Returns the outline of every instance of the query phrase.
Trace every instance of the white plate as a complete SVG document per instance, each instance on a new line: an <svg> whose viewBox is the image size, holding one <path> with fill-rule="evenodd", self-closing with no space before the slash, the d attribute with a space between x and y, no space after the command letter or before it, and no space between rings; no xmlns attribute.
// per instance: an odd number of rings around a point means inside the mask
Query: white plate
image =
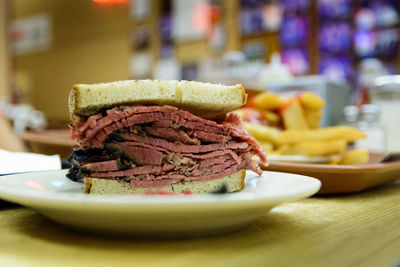
<svg viewBox="0 0 400 267"><path fill-rule="evenodd" d="M260 178L252 172L247 172L244 191L228 194L178 195L150 195L100 196L84 195L82 185L71 181L65 176L66 170L57 171L31 172L0 177L0 198L32 208L47 217L61 224L85 231L98 232L114 235L169 236L207 235L228 232L245 227L262 216L273 207L283 202L305 198L312 195L318 191L321 185L319 180L305 176L293 174L266 171Z"/></svg>

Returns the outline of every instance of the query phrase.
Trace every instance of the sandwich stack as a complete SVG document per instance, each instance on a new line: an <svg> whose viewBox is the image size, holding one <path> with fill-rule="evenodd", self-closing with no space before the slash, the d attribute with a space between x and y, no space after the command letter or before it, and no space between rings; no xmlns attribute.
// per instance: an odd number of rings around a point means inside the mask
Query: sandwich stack
<svg viewBox="0 0 400 267"><path fill-rule="evenodd" d="M85 194L133 194L159 191L201 193L212 192L224 187L230 192L242 190L246 168L262 174L258 163L267 164L266 155L255 139L245 130L239 117L231 111L245 104L247 96L241 85L229 86L187 81L130 80L96 84L79 84L74 86L70 93L69 104L72 137L79 142L69 157L72 164L68 176L71 180L84 182Z"/></svg>

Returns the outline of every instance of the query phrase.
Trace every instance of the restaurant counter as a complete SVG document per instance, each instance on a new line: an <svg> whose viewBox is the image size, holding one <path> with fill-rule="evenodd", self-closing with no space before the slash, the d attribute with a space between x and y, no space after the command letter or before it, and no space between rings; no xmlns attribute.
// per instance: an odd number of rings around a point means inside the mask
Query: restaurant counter
<svg viewBox="0 0 400 267"><path fill-rule="evenodd" d="M110 238L79 233L59 225L43 217L34 211L0 200L0 266L174 266L332 266L397 266L400 262L400 183L392 183L375 189L355 194L313 197L308 199L284 204L275 208L249 227L243 230L223 235L190 239L170 240L150 240Z"/></svg>

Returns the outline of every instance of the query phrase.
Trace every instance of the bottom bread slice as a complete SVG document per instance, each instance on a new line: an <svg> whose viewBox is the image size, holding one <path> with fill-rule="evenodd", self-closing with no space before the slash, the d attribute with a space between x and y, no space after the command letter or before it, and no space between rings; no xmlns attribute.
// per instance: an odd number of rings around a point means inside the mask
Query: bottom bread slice
<svg viewBox="0 0 400 267"><path fill-rule="evenodd" d="M141 188L130 186L130 182L117 180L91 177L85 177L84 182L84 192L88 194L95 194L99 195L108 194L137 194L146 193L147 191L162 190L179 193L185 190L192 192L194 194L209 193L214 192L226 185L227 192L233 192L242 190L244 186L245 173L247 172L243 168L242 170L221 178L203 181L183 181L166 186Z"/></svg>

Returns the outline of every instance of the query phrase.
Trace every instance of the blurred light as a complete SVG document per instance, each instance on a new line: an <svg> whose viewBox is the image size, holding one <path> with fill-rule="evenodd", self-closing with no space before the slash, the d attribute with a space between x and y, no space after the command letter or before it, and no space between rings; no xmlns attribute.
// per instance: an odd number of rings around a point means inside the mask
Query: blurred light
<svg viewBox="0 0 400 267"><path fill-rule="evenodd" d="M38 190L45 191L44 187L38 182L36 181L30 180L26 180L25 183L27 185L30 187L31 187Z"/></svg>
<svg viewBox="0 0 400 267"><path fill-rule="evenodd" d="M105 5L119 4L123 4L128 3L129 0L91 0L94 2L98 4Z"/></svg>
<svg viewBox="0 0 400 267"><path fill-rule="evenodd" d="M333 23L323 23L320 30L319 37L319 43L320 49L326 52L335 53L347 53L351 48L351 32L352 32L350 24L346 22L337 22Z"/></svg>
<svg viewBox="0 0 400 267"><path fill-rule="evenodd" d="M282 62L286 65L287 65L291 73L295 75L303 75L307 73L309 69L308 55L306 51L303 49L290 49L282 51Z"/></svg>
<svg viewBox="0 0 400 267"><path fill-rule="evenodd" d="M64 183L63 181L56 180L52 180L51 183L54 187L60 188Z"/></svg>
<svg viewBox="0 0 400 267"><path fill-rule="evenodd" d="M357 54L358 55L362 57L371 56L372 56L374 52L374 48L376 47L377 39L377 34L374 32L370 32L359 30L354 33L354 47Z"/></svg>
<svg viewBox="0 0 400 267"><path fill-rule="evenodd" d="M193 27L199 31L204 33L208 31L211 28L212 24L211 18L212 12L212 8L210 4L206 3L200 3L193 9L192 18L192 23Z"/></svg>
<svg viewBox="0 0 400 267"><path fill-rule="evenodd" d="M310 24L309 17L302 15L298 15L300 16L290 14L284 17L281 27L281 32L280 37L283 47L290 47L297 46L301 44L304 45L309 38L309 34Z"/></svg>
<svg viewBox="0 0 400 267"><path fill-rule="evenodd" d="M203 33L206 33L209 38L210 38L212 34L213 28L218 22L220 19L221 15L221 11L219 7L218 6L209 4L204 2L205 3L200 3L195 6L192 13L192 26L197 30Z"/></svg>
<svg viewBox="0 0 400 267"><path fill-rule="evenodd" d="M384 4L384 5L372 10L375 12L376 20L377 25L381 27L386 27L395 26L399 21L399 16L395 8L388 4Z"/></svg>
<svg viewBox="0 0 400 267"><path fill-rule="evenodd" d="M352 6L351 0L319 0L318 3L319 12L319 16L323 19L344 19L350 17L351 13L351 4Z"/></svg>
<svg viewBox="0 0 400 267"><path fill-rule="evenodd" d="M331 57L327 56L329 57L323 57L320 62L319 71L320 74L322 74L331 80L340 82L344 82L352 77L353 73L353 70L351 62L349 58L347 57L339 57L337 56Z"/></svg>
<svg viewBox="0 0 400 267"><path fill-rule="evenodd" d="M275 31L279 29L282 21L282 9L276 4L267 4L262 8L262 12L263 24L264 28L268 30Z"/></svg>
<svg viewBox="0 0 400 267"><path fill-rule="evenodd" d="M400 84L400 75L385 75L387 76L382 76L375 79L375 85L377 86L381 86L389 84Z"/></svg>
<svg viewBox="0 0 400 267"><path fill-rule="evenodd" d="M366 8L361 8L356 12L355 19L355 23L359 29L368 30L373 29L376 25L376 19L375 14L372 9Z"/></svg>

